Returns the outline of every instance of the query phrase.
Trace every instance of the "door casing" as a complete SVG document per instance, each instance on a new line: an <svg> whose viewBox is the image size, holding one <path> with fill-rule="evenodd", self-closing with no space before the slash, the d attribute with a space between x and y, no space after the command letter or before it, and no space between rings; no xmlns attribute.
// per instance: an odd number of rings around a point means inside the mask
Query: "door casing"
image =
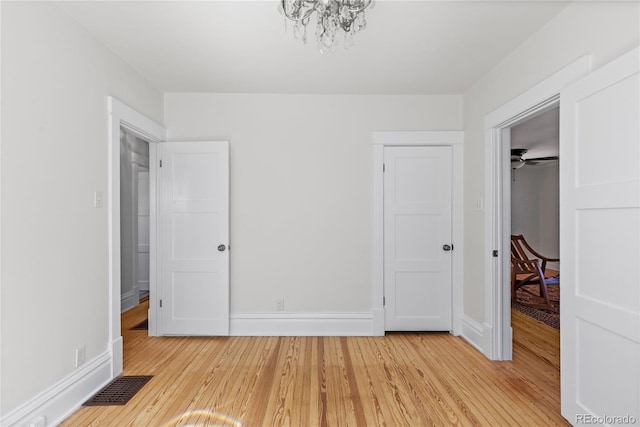
<svg viewBox="0 0 640 427"><path fill-rule="evenodd" d="M373 184L372 211L372 299L373 335L380 336L385 335L384 306L384 178L383 170L385 146L451 146L453 152L452 162L453 170L452 193L452 242L454 246L452 257L452 335L459 335L461 330L462 309L463 261L463 230L462 213L463 199L462 176L464 132L460 131L390 131L390 132L373 132L373 159L372 180Z"/></svg>
<svg viewBox="0 0 640 427"><path fill-rule="evenodd" d="M113 97L108 97L107 101L108 113L108 203L109 253L109 343L111 354L111 373L112 379L120 374L123 368L123 343L121 333L121 323L120 278L121 269L120 246L121 242L120 233L120 131L123 127L129 132L149 143L150 183L150 230L155 230L156 217L155 212L155 178L156 144L166 139L166 129L152 120ZM156 250L155 233L150 232L150 290L149 335L155 335L155 321L157 317L155 283L156 262L155 258Z"/></svg>
<svg viewBox="0 0 640 427"><path fill-rule="evenodd" d="M510 233L511 215L510 192L510 128L558 106L560 99L560 90L569 84L588 74L590 70L590 58L587 54L542 81L517 97L485 116L485 172L484 263L484 287L485 291L484 312L484 322L482 326L482 336L484 345L477 345L490 360L512 360L512 345L509 279L510 281ZM492 254L498 250L497 258Z"/></svg>

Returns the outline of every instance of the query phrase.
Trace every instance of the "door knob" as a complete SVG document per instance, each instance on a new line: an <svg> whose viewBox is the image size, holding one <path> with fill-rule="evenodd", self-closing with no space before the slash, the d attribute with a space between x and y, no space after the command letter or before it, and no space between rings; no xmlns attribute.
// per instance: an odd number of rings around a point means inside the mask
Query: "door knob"
<svg viewBox="0 0 640 427"><path fill-rule="evenodd" d="M226 246L224 244L220 244L222 245L219 245L217 249L219 250L217 251L224 252L226 250Z"/></svg>
<svg viewBox="0 0 640 427"><path fill-rule="evenodd" d="M453 248L453 246L448 244L444 244L446 245L443 245L443 250L446 251L451 251Z"/></svg>

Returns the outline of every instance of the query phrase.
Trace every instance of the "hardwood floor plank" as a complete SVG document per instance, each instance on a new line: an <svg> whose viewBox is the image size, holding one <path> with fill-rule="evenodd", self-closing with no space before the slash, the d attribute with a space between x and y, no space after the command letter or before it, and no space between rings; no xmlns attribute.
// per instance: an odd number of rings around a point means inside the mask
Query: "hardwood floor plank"
<svg viewBox="0 0 640 427"><path fill-rule="evenodd" d="M350 392L350 397L354 404L353 406L356 425L366 427L367 423L364 411L363 410L363 403L359 389L356 374L362 371L355 372L348 343L346 337L340 337L340 351L342 352L344 359L344 372Z"/></svg>
<svg viewBox="0 0 640 427"><path fill-rule="evenodd" d="M461 338L444 333L391 333L384 337L147 337L147 331L129 330L146 316L147 308L142 306L125 313L122 320L125 355L125 375L154 375L153 379L126 405L121 407L88 407L80 409L60 425L64 426L137 427L217 426L279 427L390 426L494 426L529 425L534 426L569 425L560 415L559 390L559 331L513 312L513 362L491 362Z"/></svg>
<svg viewBox="0 0 640 427"><path fill-rule="evenodd" d="M440 343L444 337L440 335L421 335L414 346L423 356L423 363L433 363L438 368L433 370L433 374L438 381L447 387L450 393L456 396L458 401L463 401L467 403L469 410L477 419L480 425L512 425L514 421L502 405L501 397L489 381L495 367L486 365L485 358L477 352L470 351L470 346L456 338L451 342L446 342L444 348ZM495 396L490 400L479 398L481 396ZM510 404L514 404L515 395L514 399L510 399ZM453 353L457 357L451 357L449 352ZM483 376L481 381L479 375Z"/></svg>
<svg viewBox="0 0 640 427"><path fill-rule="evenodd" d="M469 420L472 424L479 425L479 421L470 410L465 400L460 398L455 389L447 382L443 382L440 378L438 370L422 361L419 351L409 339L407 342L412 351L407 354L408 363L415 372L419 380L412 382L407 381L408 386L416 387L415 393L416 397L419 401L423 399L425 395L429 397L427 408L435 406L440 408L442 416L436 420L436 424L441 425L445 424L460 425L463 420Z"/></svg>
<svg viewBox="0 0 640 427"><path fill-rule="evenodd" d="M358 421L355 416L354 402L352 398L347 376L344 367L344 360L337 337L325 337L320 339L324 342L324 360L324 373L326 377L326 387L327 405L326 414L328 426L342 425L359 426Z"/></svg>

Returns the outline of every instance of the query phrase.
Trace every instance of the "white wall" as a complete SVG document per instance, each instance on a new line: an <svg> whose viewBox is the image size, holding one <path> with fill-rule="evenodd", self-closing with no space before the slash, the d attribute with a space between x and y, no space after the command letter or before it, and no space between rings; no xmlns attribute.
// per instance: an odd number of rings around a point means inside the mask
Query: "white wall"
<svg viewBox="0 0 640 427"><path fill-rule="evenodd" d="M137 237L138 247L136 248L138 255L138 277L136 278L140 290L149 291L150 287L150 190L150 175L148 170L142 170L138 172L138 184L137 188L138 192L138 232Z"/></svg>
<svg viewBox="0 0 640 427"><path fill-rule="evenodd" d="M548 257L553 258L559 258L560 254L559 247L559 234L560 229L559 216L559 168L557 164L550 164L540 167L540 194L539 217L539 242L538 251ZM559 269L560 267L558 263L549 264L549 268Z"/></svg>
<svg viewBox="0 0 640 427"><path fill-rule="evenodd" d="M557 162L547 164L540 164L536 166L525 166L512 172L511 193L511 234L524 234L528 243L538 252L550 258L559 258L559 170ZM559 265L555 263L547 266L557 269Z"/></svg>
<svg viewBox="0 0 640 427"><path fill-rule="evenodd" d="M97 209L93 207L93 191L100 190L107 196L107 95L113 95L158 121L163 120L162 94L72 21L50 2L2 2L2 186L1 191L2 259L1 340L2 396L0 414L4 416L74 372L74 348L85 345L87 363L107 350L108 332L108 273L107 206Z"/></svg>
<svg viewBox="0 0 640 427"><path fill-rule="evenodd" d="M230 140L231 182L231 314L276 312L276 298L285 298L285 313L371 313L371 269L372 132L387 130L459 130L462 125L462 96L394 96L167 94L165 98L165 122L171 140L219 138Z"/></svg>
<svg viewBox="0 0 640 427"><path fill-rule="evenodd" d="M466 315L481 323L484 319L484 235L484 221L483 212L473 210L474 200L484 197L484 116L563 67L585 54L592 54L593 68L598 68L635 47L640 43L639 3L635 2L602 1L598 2L575 2L570 5L475 84L464 95L465 162L464 193L465 207L465 263L464 310Z"/></svg>
<svg viewBox="0 0 640 427"><path fill-rule="evenodd" d="M511 172L512 179L511 184L511 234L523 234L527 240L534 248L539 247L540 199L540 174L538 168L528 167L526 166Z"/></svg>

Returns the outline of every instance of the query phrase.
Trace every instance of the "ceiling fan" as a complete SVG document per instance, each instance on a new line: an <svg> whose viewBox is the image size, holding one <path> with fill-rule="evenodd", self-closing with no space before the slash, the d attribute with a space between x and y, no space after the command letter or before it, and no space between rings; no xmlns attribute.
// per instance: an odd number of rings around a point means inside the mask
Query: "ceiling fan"
<svg viewBox="0 0 640 427"><path fill-rule="evenodd" d="M529 151L526 149L520 149L516 148L511 150L511 169L517 169L525 165L535 165L540 162L557 160L560 158L557 156L552 156L532 158L523 159L523 156Z"/></svg>

